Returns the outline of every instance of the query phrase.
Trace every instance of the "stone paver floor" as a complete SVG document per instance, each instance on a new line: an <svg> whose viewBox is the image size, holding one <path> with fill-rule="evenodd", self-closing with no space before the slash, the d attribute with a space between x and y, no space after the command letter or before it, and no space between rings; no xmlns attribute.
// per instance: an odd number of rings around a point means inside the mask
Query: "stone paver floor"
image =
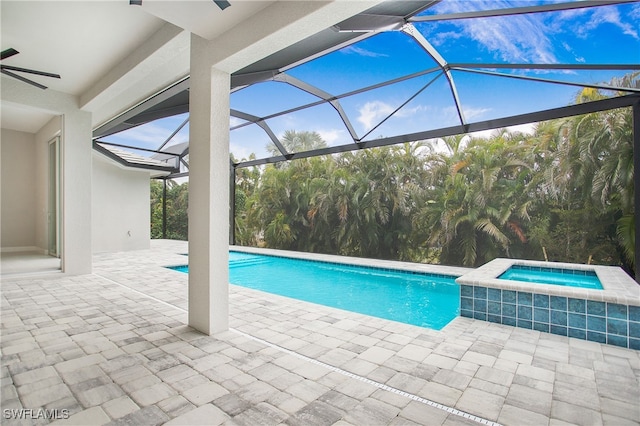
<svg viewBox="0 0 640 426"><path fill-rule="evenodd" d="M186 326L187 276L162 266L185 263L186 242L153 241L151 250L94 256L94 274L82 276L3 277L1 296L1 384L2 424L71 424L150 425L154 424L303 425L474 425L492 422L508 425L640 424L640 352L591 342L461 318L438 331L383 320L232 286L230 292L230 331L207 337Z"/></svg>

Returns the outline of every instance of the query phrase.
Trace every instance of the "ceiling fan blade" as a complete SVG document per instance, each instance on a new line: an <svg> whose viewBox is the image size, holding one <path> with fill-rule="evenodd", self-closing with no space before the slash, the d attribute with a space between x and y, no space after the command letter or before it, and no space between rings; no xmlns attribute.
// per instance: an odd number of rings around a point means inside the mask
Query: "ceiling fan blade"
<svg viewBox="0 0 640 426"><path fill-rule="evenodd" d="M19 53L18 51L12 48L8 48L10 49L3 50L1 53L0 61L1 60L3 60L15 55Z"/></svg>
<svg viewBox="0 0 640 426"><path fill-rule="evenodd" d="M231 5L229 1L225 0L214 0L214 2L222 11Z"/></svg>
<svg viewBox="0 0 640 426"><path fill-rule="evenodd" d="M57 74L40 71L29 69L11 66L5 65L1 65L0 67L4 70L8 70L22 72L37 75L55 78L61 79L61 76Z"/></svg>
<svg viewBox="0 0 640 426"><path fill-rule="evenodd" d="M1 68L0 73L10 76L16 79L26 83L32 85L41 89L48 89L46 88L48 87L38 83L6 70L7 69Z"/></svg>

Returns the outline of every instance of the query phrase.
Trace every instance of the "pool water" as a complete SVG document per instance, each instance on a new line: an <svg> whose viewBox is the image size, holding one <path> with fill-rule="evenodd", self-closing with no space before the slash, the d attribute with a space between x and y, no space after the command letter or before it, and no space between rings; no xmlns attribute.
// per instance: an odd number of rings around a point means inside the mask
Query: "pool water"
<svg viewBox="0 0 640 426"><path fill-rule="evenodd" d="M321 262L301 260L281 257L258 255L232 251L229 255L229 282L233 284L297 299L372 316L438 330L441 329L459 314L460 292L454 276L435 275ZM172 268L188 273L188 267Z"/></svg>
<svg viewBox="0 0 640 426"><path fill-rule="evenodd" d="M504 279L528 282L567 286L591 289L603 289L602 285L594 271L564 269L558 268L545 268L520 265L513 265L498 278Z"/></svg>

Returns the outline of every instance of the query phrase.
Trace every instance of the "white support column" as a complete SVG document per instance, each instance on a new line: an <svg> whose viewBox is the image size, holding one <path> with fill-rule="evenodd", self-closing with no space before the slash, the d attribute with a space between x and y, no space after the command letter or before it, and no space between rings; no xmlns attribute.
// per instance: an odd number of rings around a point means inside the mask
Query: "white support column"
<svg viewBox="0 0 640 426"><path fill-rule="evenodd" d="M92 176L91 113L79 110L69 110L62 115L62 145L61 149L62 185L62 266L63 272L76 275L91 273L92 267L91 213L92 209Z"/></svg>
<svg viewBox="0 0 640 426"><path fill-rule="evenodd" d="M212 44L192 34L191 43L190 107L190 143L189 160L190 166L189 189L189 287L188 320L190 326L206 334L228 330L229 297L228 270L229 208L229 116L230 74L214 69L208 59Z"/></svg>

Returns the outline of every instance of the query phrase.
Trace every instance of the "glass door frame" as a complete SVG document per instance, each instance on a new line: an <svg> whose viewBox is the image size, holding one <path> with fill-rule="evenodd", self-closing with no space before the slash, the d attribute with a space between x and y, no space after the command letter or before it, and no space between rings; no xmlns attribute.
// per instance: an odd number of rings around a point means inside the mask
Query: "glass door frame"
<svg viewBox="0 0 640 426"><path fill-rule="evenodd" d="M61 243L60 239L61 235L61 201L60 191L61 187L61 172L60 137L57 136L48 142L48 166L47 183L48 187L47 196L47 253L48 255L60 258L61 248Z"/></svg>

